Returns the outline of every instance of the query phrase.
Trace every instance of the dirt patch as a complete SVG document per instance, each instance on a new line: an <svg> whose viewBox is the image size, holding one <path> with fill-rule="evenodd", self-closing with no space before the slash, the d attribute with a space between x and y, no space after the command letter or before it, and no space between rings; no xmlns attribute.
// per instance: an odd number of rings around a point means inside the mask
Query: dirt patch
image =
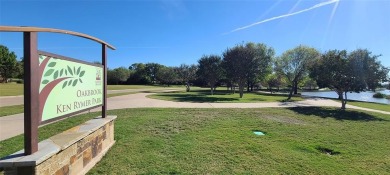
<svg viewBox="0 0 390 175"><path fill-rule="evenodd" d="M340 152L338 151L336 151L332 149L324 147L319 146L315 148L317 149L316 150L320 151L321 153L326 154L331 156L340 154Z"/></svg>

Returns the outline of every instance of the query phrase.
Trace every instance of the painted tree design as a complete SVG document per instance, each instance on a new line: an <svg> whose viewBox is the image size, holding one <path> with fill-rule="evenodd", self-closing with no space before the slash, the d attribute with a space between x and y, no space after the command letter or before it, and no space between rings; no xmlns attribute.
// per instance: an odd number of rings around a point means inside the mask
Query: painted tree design
<svg viewBox="0 0 390 175"><path fill-rule="evenodd" d="M69 66L65 68L56 69L57 62L55 61L58 59L48 56L40 55L39 58L41 63L39 65L39 81L41 86L44 86L39 93L39 121L42 121L42 117L45 104L48 97L51 92L58 84L62 83L62 89L71 86L75 86L79 83L83 83L82 78L86 72L83 70L81 70L81 66L76 69L74 66L73 69Z"/></svg>

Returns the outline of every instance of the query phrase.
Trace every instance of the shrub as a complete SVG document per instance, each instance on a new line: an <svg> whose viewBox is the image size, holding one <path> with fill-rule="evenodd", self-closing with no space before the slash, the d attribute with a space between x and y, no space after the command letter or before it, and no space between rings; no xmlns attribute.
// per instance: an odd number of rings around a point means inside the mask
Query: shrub
<svg viewBox="0 0 390 175"><path fill-rule="evenodd" d="M388 97L384 94L377 92L379 93L376 93L372 96L375 98L386 98Z"/></svg>
<svg viewBox="0 0 390 175"><path fill-rule="evenodd" d="M25 82L23 80L19 80L15 82L18 84L23 84Z"/></svg>

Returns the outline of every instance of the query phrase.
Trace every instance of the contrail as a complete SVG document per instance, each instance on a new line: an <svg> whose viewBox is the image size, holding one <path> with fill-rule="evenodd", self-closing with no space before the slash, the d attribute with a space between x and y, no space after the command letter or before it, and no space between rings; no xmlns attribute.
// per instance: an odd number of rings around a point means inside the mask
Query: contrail
<svg viewBox="0 0 390 175"><path fill-rule="evenodd" d="M330 1L323 2L315 5L309 8L305 9L295 12L282 15L270 18L257 22L253 23L249 25L238 28L231 31L225 34L227 34L232 33L238 31L252 27L256 25L257 25L271 21L278 19L287 17L295 15L312 10L324 6L335 3L339 2L339 0L328 0Z"/></svg>

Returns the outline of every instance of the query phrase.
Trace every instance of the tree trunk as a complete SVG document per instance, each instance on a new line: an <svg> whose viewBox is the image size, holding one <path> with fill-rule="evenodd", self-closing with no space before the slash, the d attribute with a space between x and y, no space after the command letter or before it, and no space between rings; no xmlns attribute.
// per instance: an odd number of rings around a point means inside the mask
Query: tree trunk
<svg viewBox="0 0 390 175"><path fill-rule="evenodd" d="M215 94L214 93L214 88L215 87L211 86L211 95Z"/></svg>
<svg viewBox="0 0 390 175"><path fill-rule="evenodd" d="M296 81L295 80L293 84L294 90L294 94L299 94L297 92L298 86L298 82Z"/></svg>
<svg viewBox="0 0 390 175"><path fill-rule="evenodd" d="M244 86L243 85L239 87L239 93L241 99L243 96Z"/></svg>
<svg viewBox="0 0 390 175"><path fill-rule="evenodd" d="M239 95L241 99L243 96L244 89L245 85L245 82L239 82L238 87L239 85Z"/></svg>
<svg viewBox="0 0 390 175"><path fill-rule="evenodd" d="M247 85L247 92L250 92L250 84L248 80Z"/></svg>
<svg viewBox="0 0 390 175"><path fill-rule="evenodd" d="M345 91L345 97L344 99L342 94L341 92L342 101L342 105L341 109L344 110L346 109L347 99L347 91Z"/></svg>
<svg viewBox="0 0 390 175"><path fill-rule="evenodd" d="M289 100L290 100L292 96L294 89L294 87L291 87L288 98L286 99Z"/></svg>
<svg viewBox="0 0 390 175"><path fill-rule="evenodd" d="M190 92L190 85L188 81L186 84L186 92Z"/></svg>
<svg viewBox="0 0 390 175"><path fill-rule="evenodd" d="M251 84L251 93L253 90L254 86L255 85Z"/></svg>

